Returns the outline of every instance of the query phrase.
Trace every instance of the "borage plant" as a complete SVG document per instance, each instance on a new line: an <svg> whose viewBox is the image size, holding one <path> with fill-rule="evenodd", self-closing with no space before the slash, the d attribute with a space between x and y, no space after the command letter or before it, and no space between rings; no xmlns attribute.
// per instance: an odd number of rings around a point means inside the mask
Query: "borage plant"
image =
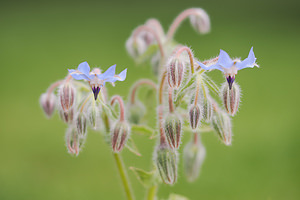
<svg viewBox="0 0 300 200"><path fill-rule="evenodd" d="M154 73L158 76L158 83L146 79L138 80L133 86L129 94L127 103L125 105L123 98L117 95L110 98L105 85L106 81L113 84L117 81L125 81L127 69L118 74L114 73L116 66L112 66L104 72L97 68L91 71L87 62L79 64L78 69L71 69L65 79L56 82L49 87L46 93L42 94L40 100L41 105L46 115L51 118L56 108L62 119L68 126L66 133L66 145L69 153L77 156L82 149L86 139L88 126L102 133L107 144L111 146L126 194L127 199L134 199L134 194L130 184L120 152L125 148L139 156L141 156L130 134L135 133L143 134L152 138L159 138L153 156L153 166L151 170L147 171L134 167L130 167L138 179L147 190L147 199L157 199L157 187L162 183L172 185L176 183L179 157L177 152L180 147L183 132L190 133L190 140L184 148L183 153L184 175L191 182L196 180L205 157L205 149L200 139L201 133L214 130L225 145L231 145L232 134L231 117L235 115L238 109L241 95L240 88L235 81L238 70L258 66L252 47L247 58L243 60L237 59L231 59L225 51L221 50L218 56L209 60L201 61L194 57L192 50L188 47L177 43L173 38L175 33L182 21L188 18L196 31L203 34L210 32L210 22L209 17L205 11L199 8L192 8L184 11L176 17L166 35L159 21L150 18L145 24L138 27L134 30L126 43L127 50L137 63L150 62ZM138 89L144 86L150 86L158 95L157 112L157 128L150 127L140 121L148 120L145 116L145 106L136 98ZM208 75L208 72L216 69L223 72L226 80L220 88ZM184 199L188 198L170 193L169 200ZM119 103L119 110L115 110L114 103ZM219 97L223 103L222 107L218 103Z"/></svg>

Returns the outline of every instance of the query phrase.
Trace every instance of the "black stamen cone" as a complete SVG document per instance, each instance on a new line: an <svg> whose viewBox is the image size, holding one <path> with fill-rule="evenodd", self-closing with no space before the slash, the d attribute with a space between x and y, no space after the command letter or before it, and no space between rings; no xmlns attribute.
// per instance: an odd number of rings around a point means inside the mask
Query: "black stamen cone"
<svg viewBox="0 0 300 200"><path fill-rule="evenodd" d="M95 101L96 101L101 88L99 87L95 88L97 87L93 87L92 90L94 94L94 97Z"/></svg>
<svg viewBox="0 0 300 200"><path fill-rule="evenodd" d="M227 79L227 81L229 85L229 89L231 90L233 83L235 79L235 76L230 77L232 76L228 76Z"/></svg>

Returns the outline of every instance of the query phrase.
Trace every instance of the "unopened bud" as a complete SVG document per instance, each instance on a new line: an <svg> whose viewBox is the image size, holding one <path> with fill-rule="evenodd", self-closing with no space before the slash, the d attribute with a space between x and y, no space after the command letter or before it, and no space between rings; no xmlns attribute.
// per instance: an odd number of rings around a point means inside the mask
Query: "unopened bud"
<svg viewBox="0 0 300 200"><path fill-rule="evenodd" d="M40 105L41 105L44 112L49 119L53 114L56 106L56 97L53 93L47 94L49 93L45 93L41 95L40 100Z"/></svg>
<svg viewBox="0 0 300 200"><path fill-rule="evenodd" d="M129 138L130 130L130 128L128 124L124 121L118 121L115 125L111 133L111 140L113 151L116 152L116 153L121 151L124 147L128 138Z"/></svg>
<svg viewBox="0 0 300 200"><path fill-rule="evenodd" d="M164 129L169 145L173 148L179 148L180 142L181 142L182 122L180 117L175 113L169 113L166 117L164 123Z"/></svg>
<svg viewBox="0 0 300 200"><path fill-rule="evenodd" d="M210 30L210 20L208 14L202 9L199 8L194 10L196 10L196 13L190 16L190 22L193 28L198 32L204 34L209 32Z"/></svg>
<svg viewBox="0 0 300 200"><path fill-rule="evenodd" d="M62 120L66 123L71 124L73 122L74 114L74 108L72 108L67 111L66 112L62 110L59 111L60 116Z"/></svg>
<svg viewBox="0 0 300 200"><path fill-rule="evenodd" d="M128 111L129 115L128 118L131 123L135 124L139 124L141 119L144 117L145 113L145 108L143 104L139 101L136 100L132 105L131 102L128 106Z"/></svg>
<svg viewBox="0 0 300 200"><path fill-rule="evenodd" d="M240 89L237 83L233 84L231 89L229 88L227 83L224 83L221 89L222 98L224 106L227 112L232 116L234 116L236 113L238 109L240 100Z"/></svg>
<svg viewBox="0 0 300 200"><path fill-rule="evenodd" d="M160 174L162 180L165 184L169 184L171 185L175 183L177 179L177 154L176 150L173 149L168 146L168 144L164 143L165 144L160 144L156 149L155 159L158 170Z"/></svg>
<svg viewBox="0 0 300 200"><path fill-rule="evenodd" d="M220 138L225 145L231 145L232 135L231 124L231 120L227 113L226 113L223 111L219 110L215 112L214 113L212 120L212 125L215 130L218 134Z"/></svg>
<svg viewBox="0 0 300 200"><path fill-rule="evenodd" d="M100 117L100 108L96 105L94 106L90 106L88 109L88 120L90 124L93 129L97 129L98 127L98 125Z"/></svg>
<svg viewBox="0 0 300 200"><path fill-rule="evenodd" d="M192 129L196 129L198 126L200 122L201 117L202 119L201 109L200 111L200 106L197 104L192 104L192 106L190 108L189 114L190 124Z"/></svg>
<svg viewBox="0 0 300 200"><path fill-rule="evenodd" d="M167 73L169 86L175 89L178 89L182 83L183 79L185 66L183 61L181 59L174 57L173 57L168 61L167 68Z"/></svg>
<svg viewBox="0 0 300 200"><path fill-rule="evenodd" d="M147 50L147 46L146 44L141 37L137 36L136 38L133 38L133 36L130 36L126 43L126 48L128 52L133 59L136 59L141 55Z"/></svg>
<svg viewBox="0 0 300 200"><path fill-rule="evenodd" d="M59 92L59 97L60 105L63 111L67 112L74 105L75 99L75 89L70 82L66 82L60 87Z"/></svg>
<svg viewBox="0 0 300 200"><path fill-rule="evenodd" d="M210 99L211 98L206 98L208 99L204 99L203 102L203 118L207 123L211 122L213 114L213 108L212 103Z"/></svg>
<svg viewBox="0 0 300 200"><path fill-rule="evenodd" d="M72 126L71 126L67 129L66 136L66 144L68 151L70 154L78 156L79 153L83 146L85 142L86 137L82 137L78 135L76 128Z"/></svg>
<svg viewBox="0 0 300 200"><path fill-rule="evenodd" d="M184 172L186 177L188 181L192 182L196 180L198 178L200 170L201 167L205 158L206 152L205 148L197 136L196 141L193 140L188 143L187 144L184 148L183 154Z"/></svg>
<svg viewBox="0 0 300 200"><path fill-rule="evenodd" d="M79 111L76 117L75 124L77 131L78 135L81 136L85 136L87 132L87 119L84 113L80 112Z"/></svg>

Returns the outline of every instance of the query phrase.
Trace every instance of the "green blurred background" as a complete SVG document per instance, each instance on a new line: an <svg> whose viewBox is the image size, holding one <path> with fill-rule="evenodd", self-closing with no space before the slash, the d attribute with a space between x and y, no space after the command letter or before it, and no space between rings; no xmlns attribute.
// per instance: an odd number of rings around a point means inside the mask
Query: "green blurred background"
<svg viewBox="0 0 300 200"><path fill-rule="evenodd" d="M64 140L66 125L62 123L57 115L50 120L46 120L38 102L40 94L44 92L51 83L64 77L67 73L66 68L75 68L81 61L88 61L90 65L106 68L116 63L118 72L128 66L128 77L125 83L118 83L116 88L109 87L110 94L118 93L126 98L131 84L141 78L152 78L150 66L138 67L127 54L125 48L125 42L133 29L151 17L159 19L166 30L179 12L191 7L202 7L211 15L212 30L209 35L198 35L186 20L176 34L176 40L193 48L198 59L209 58L218 54L220 48L228 51L230 55L245 58L252 45L261 68L239 72L237 79L243 91L242 103L239 114L233 120L234 141L231 147L224 146L213 133L203 134L203 142L207 150L207 156L199 179L190 185L184 178L180 164L178 182L174 187L165 186L159 187L159 196L166 198L171 191L194 199L300 199L300 165L299 86L300 4L300 0L272 1L253 0L249 1L227 0L214 1L210 0L196 1L112 1L84 1L57 2L53 1L0 1L0 58L1 62L0 107L0 199L125 199L110 150L98 133L90 131L84 150L76 159L67 153ZM134 137L143 155L140 159L126 150L123 153L126 165L150 169L153 147L156 141L150 141L141 136ZM130 171L129 174L138 199L143 199L145 191ZM183 139L185 143L189 139L187 135Z"/></svg>

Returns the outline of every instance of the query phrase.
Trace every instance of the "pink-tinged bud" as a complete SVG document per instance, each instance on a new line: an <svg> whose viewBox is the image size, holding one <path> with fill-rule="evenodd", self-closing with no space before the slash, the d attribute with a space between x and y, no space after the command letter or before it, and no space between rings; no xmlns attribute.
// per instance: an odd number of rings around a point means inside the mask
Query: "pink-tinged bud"
<svg viewBox="0 0 300 200"><path fill-rule="evenodd" d="M179 148L180 142L181 142L182 128L182 122L180 116L175 113L169 113L166 117L164 121L164 129L166 136L167 139L170 146L170 147L175 148Z"/></svg>
<svg viewBox="0 0 300 200"><path fill-rule="evenodd" d="M78 155L80 151L84 145L86 138L86 137L79 136L77 132L75 127L71 126L67 129L67 130L65 138L66 138L66 144L68 151L70 154L78 156Z"/></svg>
<svg viewBox="0 0 300 200"><path fill-rule="evenodd" d="M124 147L128 138L129 138L130 130L130 128L128 124L124 121L118 121L115 125L113 129L112 128L111 137L111 142L113 150L113 151L117 153L121 151Z"/></svg>
<svg viewBox="0 0 300 200"><path fill-rule="evenodd" d="M193 182L194 181L198 178L200 170L206 155L206 151L204 146L203 146L201 142L197 137L196 141L193 140L191 141L184 147L183 156L184 172L185 176L189 182Z"/></svg>
<svg viewBox="0 0 300 200"><path fill-rule="evenodd" d="M136 59L141 55L147 50L147 46L145 42L142 38L138 36L134 39L132 35L126 42L126 48L128 52L133 59Z"/></svg>
<svg viewBox="0 0 300 200"><path fill-rule="evenodd" d="M233 84L231 90L228 86L227 83L224 83L221 89L222 98L223 102L223 104L227 112L232 116L234 116L236 113L238 109L240 100L240 89L237 83Z"/></svg>
<svg viewBox="0 0 300 200"><path fill-rule="evenodd" d="M202 113L200 109L200 106L197 104L192 104L190 108L189 114L190 124L192 129L196 129L199 125L200 127L200 121L202 117Z"/></svg>
<svg viewBox="0 0 300 200"><path fill-rule="evenodd" d="M87 132L87 119L84 113L80 112L79 112L76 117L75 121L75 125L77 130L78 135L81 136L85 136Z"/></svg>
<svg viewBox="0 0 300 200"><path fill-rule="evenodd" d="M59 99L60 105L63 111L67 112L74 105L75 99L75 89L71 83L69 82L65 82L59 89Z"/></svg>
<svg viewBox="0 0 300 200"><path fill-rule="evenodd" d="M53 93L47 94L49 93L45 93L41 95L40 100L40 104L44 112L49 119L53 114L56 106L56 97Z"/></svg>
<svg viewBox="0 0 300 200"><path fill-rule="evenodd" d="M129 114L128 119L131 123L135 124L139 124L142 118L144 117L145 113L146 110L144 105L139 101L136 100L135 103L131 104L131 102L128 106L128 112Z"/></svg>
<svg viewBox="0 0 300 200"><path fill-rule="evenodd" d="M210 123L212 119L213 113L213 108L212 103L210 99L211 98L206 98L208 99L204 99L203 102L203 120L204 118L205 122Z"/></svg>
<svg viewBox="0 0 300 200"><path fill-rule="evenodd" d="M227 113L226 113L223 111L219 110L215 112L214 113L212 120L212 125L214 129L218 134L223 143L228 146L229 145L231 145L232 138L231 121L231 120Z"/></svg>
<svg viewBox="0 0 300 200"><path fill-rule="evenodd" d="M190 22L193 28L198 32L202 34L208 33L210 30L210 19L207 13L202 9L198 8L199 9L194 9L196 10L195 14L190 16Z"/></svg>
<svg viewBox="0 0 300 200"><path fill-rule="evenodd" d="M74 108L73 108L69 109L69 110L65 112L66 111L60 110L59 113L61 118L65 123L72 124L74 116Z"/></svg>
<svg viewBox="0 0 300 200"><path fill-rule="evenodd" d="M177 160L178 156L176 150L173 149L168 146L168 144L164 143L158 146L155 151L155 155L154 158L159 172L162 180L165 184L169 184L172 185L176 182L177 178Z"/></svg>
<svg viewBox="0 0 300 200"><path fill-rule="evenodd" d="M168 82L170 87L176 89L178 89L182 83L184 74L185 68L184 62L179 59L180 58L172 57L168 62L167 66L167 70Z"/></svg>

